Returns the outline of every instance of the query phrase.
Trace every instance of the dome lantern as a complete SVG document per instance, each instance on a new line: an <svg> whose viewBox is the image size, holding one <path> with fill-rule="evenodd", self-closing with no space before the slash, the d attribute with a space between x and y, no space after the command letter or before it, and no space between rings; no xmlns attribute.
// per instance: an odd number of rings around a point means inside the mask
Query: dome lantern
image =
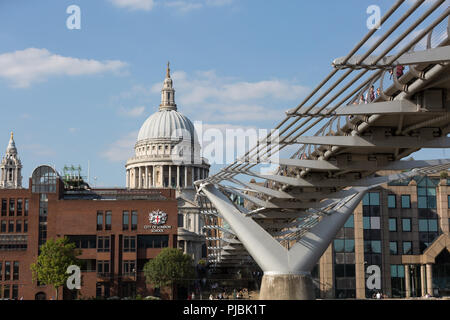
<svg viewBox="0 0 450 320"><path fill-rule="evenodd" d="M177 107L175 103L175 91L173 87L173 82L170 75L170 62L168 62L167 67L166 76L161 94L161 103L159 108L161 111L164 110L177 110Z"/></svg>

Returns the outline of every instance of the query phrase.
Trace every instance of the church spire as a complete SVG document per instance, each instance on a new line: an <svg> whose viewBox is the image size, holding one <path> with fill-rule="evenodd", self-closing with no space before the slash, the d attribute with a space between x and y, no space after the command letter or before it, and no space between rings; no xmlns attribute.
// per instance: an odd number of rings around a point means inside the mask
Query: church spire
<svg viewBox="0 0 450 320"><path fill-rule="evenodd" d="M170 78L170 61L169 63L168 61L167 66L166 78Z"/></svg>
<svg viewBox="0 0 450 320"><path fill-rule="evenodd" d="M175 103L175 91L173 87L173 80L171 79L170 72L170 63L169 61L167 65L166 76L161 93L161 98L160 111L169 110L177 110L177 107Z"/></svg>
<svg viewBox="0 0 450 320"><path fill-rule="evenodd" d="M22 165L20 160L18 157L17 149L15 144L13 132L11 132L10 138L8 146L6 150L6 154L3 158L0 163L0 188L21 188L22 184L22 177L21 173L22 169Z"/></svg>
<svg viewBox="0 0 450 320"><path fill-rule="evenodd" d="M11 132L10 139L6 152L7 156L17 155L17 151L14 139L14 135L13 132Z"/></svg>

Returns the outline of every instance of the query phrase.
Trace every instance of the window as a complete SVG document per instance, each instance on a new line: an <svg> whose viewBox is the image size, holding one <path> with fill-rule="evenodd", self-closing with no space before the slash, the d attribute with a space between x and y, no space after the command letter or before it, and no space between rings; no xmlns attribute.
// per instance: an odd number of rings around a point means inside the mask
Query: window
<svg viewBox="0 0 450 320"><path fill-rule="evenodd" d="M381 225L380 224L380 217L370 217L367 216L363 217L363 229L369 230L370 229L380 229Z"/></svg>
<svg viewBox="0 0 450 320"><path fill-rule="evenodd" d="M103 237L99 236L97 239L97 251L100 252L109 252L110 250L110 238L109 236L105 236Z"/></svg>
<svg viewBox="0 0 450 320"><path fill-rule="evenodd" d="M381 253L381 241L379 240L365 240L364 243L364 252L367 253Z"/></svg>
<svg viewBox="0 0 450 320"><path fill-rule="evenodd" d="M56 193L56 185L59 178L58 173L52 168L48 166L40 166L33 171L32 178L32 193Z"/></svg>
<svg viewBox="0 0 450 320"><path fill-rule="evenodd" d="M401 195L401 206L402 208L407 209L411 208L411 204L410 195Z"/></svg>
<svg viewBox="0 0 450 320"><path fill-rule="evenodd" d="M96 247L96 236L94 235L66 235L66 236L69 240L69 242L74 243L78 249L95 249Z"/></svg>
<svg viewBox="0 0 450 320"><path fill-rule="evenodd" d="M335 252L341 253L339 252L344 252L344 246L345 244L344 239L335 239L334 242L334 248Z"/></svg>
<svg viewBox="0 0 450 320"><path fill-rule="evenodd" d="M106 211L105 216L105 230L111 230L112 220L112 212L110 211Z"/></svg>
<svg viewBox="0 0 450 320"><path fill-rule="evenodd" d="M354 228L354 215L352 214L347 221L344 226L344 228Z"/></svg>
<svg viewBox="0 0 450 320"><path fill-rule="evenodd" d="M123 230L129 230L129 213L128 211L124 211L123 214Z"/></svg>
<svg viewBox="0 0 450 320"><path fill-rule="evenodd" d="M6 233L7 226L7 222L4 220L2 220L1 223L1 227L0 232L5 233Z"/></svg>
<svg viewBox="0 0 450 320"><path fill-rule="evenodd" d="M334 242L334 249L336 253L342 253L344 252L349 253L353 253L355 249L355 243L354 239L335 239Z"/></svg>
<svg viewBox="0 0 450 320"><path fill-rule="evenodd" d="M417 183L418 207L420 210L425 208L432 209L436 209L437 204L436 203L436 187L439 181L434 181L428 177L424 177Z"/></svg>
<svg viewBox="0 0 450 320"><path fill-rule="evenodd" d="M123 275L128 276L134 276L136 272L136 261L132 260L124 260L123 263Z"/></svg>
<svg viewBox="0 0 450 320"><path fill-rule="evenodd" d="M17 261L16 260L13 264L13 280L19 280L19 262Z"/></svg>
<svg viewBox="0 0 450 320"><path fill-rule="evenodd" d="M16 233L21 233L22 231L22 222L21 220L17 220L16 223Z"/></svg>
<svg viewBox="0 0 450 320"><path fill-rule="evenodd" d="M101 276L109 276L110 272L110 261L97 260L97 273Z"/></svg>
<svg viewBox="0 0 450 320"><path fill-rule="evenodd" d="M24 225L23 232L26 233L28 232L28 221L26 218L24 221Z"/></svg>
<svg viewBox="0 0 450 320"><path fill-rule="evenodd" d="M405 296L405 270L404 265L391 265L390 269L391 279L392 297L400 298Z"/></svg>
<svg viewBox="0 0 450 320"><path fill-rule="evenodd" d="M351 278L355 277L355 265L353 264L336 264L335 267L335 276L339 278L342 278L347 277Z"/></svg>
<svg viewBox="0 0 450 320"><path fill-rule="evenodd" d="M352 239L345 239L344 243L345 245L345 252L350 253L351 253L355 251L355 241Z"/></svg>
<svg viewBox="0 0 450 320"><path fill-rule="evenodd" d="M18 199L17 202L17 216L22 216L23 208L23 199Z"/></svg>
<svg viewBox="0 0 450 320"><path fill-rule="evenodd" d="M437 219L419 219L419 232L437 232L438 230L438 224Z"/></svg>
<svg viewBox="0 0 450 320"><path fill-rule="evenodd" d="M390 243L389 241L390 254L393 255L397 255L398 253L398 243L395 241L391 241Z"/></svg>
<svg viewBox="0 0 450 320"><path fill-rule="evenodd" d="M372 253L381 253L381 241L377 240L373 240L371 241Z"/></svg>
<svg viewBox="0 0 450 320"><path fill-rule="evenodd" d="M13 220L9 220L8 228L8 232L11 233L15 232L14 231L14 222Z"/></svg>
<svg viewBox="0 0 450 320"><path fill-rule="evenodd" d="M405 272L404 265L391 265L391 278L404 278L405 276Z"/></svg>
<svg viewBox="0 0 450 320"><path fill-rule="evenodd" d="M388 195L388 208L396 208L396 195L392 194Z"/></svg>
<svg viewBox="0 0 450 320"><path fill-rule="evenodd" d="M123 242L123 252L136 252L136 237L132 236L125 236Z"/></svg>
<svg viewBox="0 0 450 320"><path fill-rule="evenodd" d="M146 235L144 236L138 236L138 248L142 249L157 248L167 248L169 245L169 237L166 235Z"/></svg>
<svg viewBox="0 0 450 320"><path fill-rule="evenodd" d="M405 218L403 219L402 220L402 231L405 232L411 232L411 219L409 218Z"/></svg>
<svg viewBox="0 0 450 320"><path fill-rule="evenodd" d="M14 284L13 286L12 284L12 295L11 299L16 300L18 299L18 285Z"/></svg>
<svg viewBox="0 0 450 320"><path fill-rule="evenodd" d="M403 254L405 255L412 254L412 242L410 241L404 241L403 244Z"/></svg>
<svg viewBox="0 0 450 320"><path fill-rule="evenodd" d="M15 199L10 199L9 208L9 216L14 216L15 214Z"/></svg>
<svg viewBox="0 0 450 320"><path fill-rule="evenodd" d="M138 215L137 211L132 211L131 228L131 230L137 230L138 220Z"/></svg>
<svg viewBox="0 0 450 320"><path fill-rule="evenodd" d="M102 211L98 211L97 214L97 229L98 231L103 230L103 213Z"/></svg>
<svg viewBox="0 0 450 320"><path fill-rule="evenodd" d="M380 205L380 196L378 192L368 192L370 193L366 193L366 194L363 198L363 206L376 206Z"/></svg>
<svg viewBox="0 0 450 320"><path fill-rule="evenodd" d="M96 297L101 297L102 295L102 285L101 283L97 283L96 286Z"/></svg>
<svg viewBox="0 0 450 320"><path fill-rule="evenodd" d="M7 199L2 199L1 204L1 216L6 216L7 214Z"/></svg>
<svg viewBox="0 0 450 320"><path fill-rule="evenodd" d="M8 299L10 298L10 285L4 285L4 291L3 298Z"/></svg>
<svg viewBox="0 0 450 320"><path fill-rule="evenodd" d="M395 218L389 218L389 231L394 232L398 231L397 230L397 219Z"/></svg>
<svg viewBox="0 0 450 320"><path fill-rule="evenodd" d="M184 227L184 218L183 214L178 214L178 227Z"/></svg>
<svg viewBox="0 0 450 320"><path fill-rule="evenodd" d="M81 271L84 272L95 272L96 270L96 260L94 259L81 259L79 260Z"/></svg>
<svg viewBox="0 0 450 320"><path fill-rule="evenodd" d="M11 269L11 262L7 261L5 263L5 281L7 281L11 280L11 272L10 267Z"/></svg>
<svg viewBox="0 0 450 320"><path fill-rule="evenodd" d="M3 272L2 267L2 263L0 260L0 281L3 281ZM1 297L1 292L2 294L1 290L1 286L0 289L0 299Z"/></svg>
<svg viewBox="0 0 450 320"><path fill-rule="evenodd" d="M27 199L25 199L24 214L26 216L28 216L29 206L29 200Z"/></svg>

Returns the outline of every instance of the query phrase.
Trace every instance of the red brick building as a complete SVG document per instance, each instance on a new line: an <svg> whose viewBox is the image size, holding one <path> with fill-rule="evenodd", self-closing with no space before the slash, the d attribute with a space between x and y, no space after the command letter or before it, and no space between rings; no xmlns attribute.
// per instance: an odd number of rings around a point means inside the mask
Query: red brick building
<svg viewBox="0 0 450 320"><path fill-rule="evenodd" d="M54 239L66 236L82 250L82 254L78 257L82 262L82 284L79 294L83 297L130 297L139 294L143 296L160 294L146 284L142 271L145 263L156 256L165 247L177 248L177 203L174 189L131 190L125 189L91 189L86 184L80 183L74 185L63 180L54 169L48 166L40 166L33 172L28 189L0 189L0 298L33 300L38 299L55 299L55 291L52 287L40 286L33 282L30 264L36 261L40 246L48 239ZM73 299L75 291L64 288L58 298ZM167 293L162 292L163 299Z"/></svg>

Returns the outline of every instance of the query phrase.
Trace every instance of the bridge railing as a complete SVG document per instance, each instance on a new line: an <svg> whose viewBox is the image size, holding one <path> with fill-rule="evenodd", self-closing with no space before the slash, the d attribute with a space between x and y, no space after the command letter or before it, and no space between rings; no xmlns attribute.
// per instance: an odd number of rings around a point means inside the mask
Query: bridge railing
<svg viewBox="0 0 450 320"><path fill-rule="evenodd" d="M395 60L393 65L372 77L363 88L346 103L346 106L380 102L392 100L394 96L404 89L407 84L419 76L418 71L415 66L405 66L400 75L396 73L395 66ZM450 17L439 23L426 34L419 38L401 47L401 49L406 50L410 53L432 49L449 44ZM346 127L354 126L354 116L329 116L330 118L322 127L318 129L316 135L333 135L342 133L341 129L345 128L342 124L346 124ZM303 145L291 158L305 159L310 158L317 153L318 149L324 148L318 145ZM392 84L385 90L383 89L386 82L386 77ZM357 116L361 121L364 116Z"/></svg>

